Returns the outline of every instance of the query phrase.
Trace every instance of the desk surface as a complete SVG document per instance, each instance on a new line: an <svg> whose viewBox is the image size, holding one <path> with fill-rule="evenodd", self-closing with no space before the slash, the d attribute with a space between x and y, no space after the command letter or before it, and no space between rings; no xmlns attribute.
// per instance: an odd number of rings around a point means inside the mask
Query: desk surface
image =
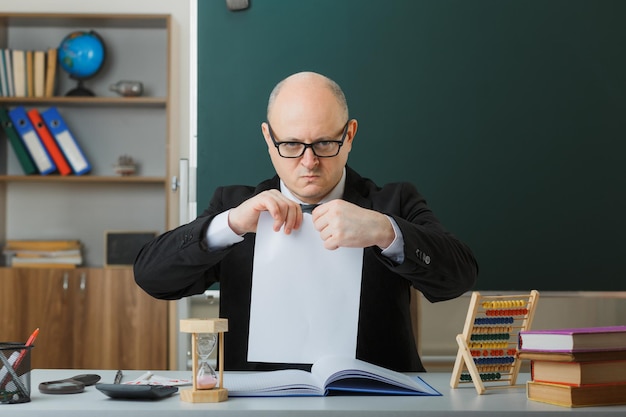
<svg viewBox="0 0 626 417"><path fill-rule="evenodd" d="M524 386L489 390L484 395L478 395L472 384L465 384L457 389L449 388L450 373L430 373L420 374L424 380L441 392L443 396L435 397L394 396L378 397L358 396L254 398L233 398L221 403L189 403L181 401L178 395L155 401L131 401L110 399L93 387L87 387L84 393L61 395L40 394L38 387L40 382L66 378L83 373L98 373L103 383L112 383L116 371L70 370L33 370L31 374L31 402L23 404L0 404L0 415L17 415L21 417L49 416L68 417L87 416L92 417L111 416L154 417L162 416L207 417L209 411L211 417L260 416L379 416L389 414L396 416L438 416L456 414L479 417L492 416L526 416L531 413L536 416L559 415L574 413L578 416L609 416L626 415L626 406L587 407L571 409L527 400ZM155 371L157 375L181 378L190 378L190 372L174 371ZM131 380L141 375L143 371L125 371L123 380ZM523 374L517 379L520 383L525 382L528 376Z"/></svg>

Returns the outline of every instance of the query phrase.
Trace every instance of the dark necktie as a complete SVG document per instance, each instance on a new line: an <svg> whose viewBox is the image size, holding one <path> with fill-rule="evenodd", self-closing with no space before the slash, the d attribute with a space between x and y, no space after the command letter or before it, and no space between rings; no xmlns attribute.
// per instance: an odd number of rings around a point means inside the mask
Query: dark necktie
<svg viewBox="0 0 626 417"><path fill-rule="evenodd" d="M316 207L320 205L321 204L300 204L301 208L303 213L307 213L312 214L312 212Z"/></svg>

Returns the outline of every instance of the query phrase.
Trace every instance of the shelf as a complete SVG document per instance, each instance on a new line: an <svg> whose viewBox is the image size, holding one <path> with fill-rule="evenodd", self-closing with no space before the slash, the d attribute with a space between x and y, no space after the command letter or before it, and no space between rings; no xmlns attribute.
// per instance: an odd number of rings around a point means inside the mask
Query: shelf
<svg viewBox="0 0 626 417"><path fill-rule="evenodd" d="M70 175L66 176L52 175L40 176L42 175L0 175L0 183L29 182L27 183L48 182L62 183L65 182L90 183L114 183L159 184L166 184L166 177L120 176L96 176L86 175L78 176Z"/></svg>
<svg viewBox="0 0 626 417"><path fill-rule="evenodd" d="M58 96L54 97L0 97L0 105L50 105L69 106L73 105L106 106L122 106L145 107L165 107L167 100L165 97L75 97Z"/></svg>
<svg viewBox="0 0 626 417"><path fill-rule="evenodd" d="M12 26L33 27L60 26L75 26L79 24L90 26L103 26L115 28L123 28L127 27L138 28L169 28L169 15L165 14L124 14L74 13L0 13L0 21Z"/></svg>

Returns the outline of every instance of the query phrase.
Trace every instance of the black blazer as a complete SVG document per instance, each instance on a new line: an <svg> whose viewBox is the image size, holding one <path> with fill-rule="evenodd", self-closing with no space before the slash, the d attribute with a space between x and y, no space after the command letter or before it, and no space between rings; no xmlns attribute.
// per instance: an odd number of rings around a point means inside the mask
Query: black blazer
<svg viewBox="0 0 626 417"><path fill-rule="evenodd" d="M461 295L473 286L478 272L477 262L469 248L445 230L428 207L424 199L410 183L395 183L380 187L347 167L347 171L344 199L365 208L376 210L394 218L403 234L405 261L398 265L382 255L377 247L367 247L364 251L361 297L357 342L357 358L398 371L424 371L414 342L409 306L411 285L418 289L431 302L446 300ZM223 250L208 251L204 239L208 225L214 216L236 206L252 196L266 190L279 188L279 177L275 177L254 187L246 186L221 187L216 190L208 208L195 220L157 237L143 248L135 261L134 270L137 284L154 297L164 299L176 299L203 292L214 282L220 282L220 317L229 319L229 330L225 335L225 370L260 370L292 367L308 369L309 365L260 364L247 362L247 350L253 257L255 234L246 234L243 241Z"/></svg>

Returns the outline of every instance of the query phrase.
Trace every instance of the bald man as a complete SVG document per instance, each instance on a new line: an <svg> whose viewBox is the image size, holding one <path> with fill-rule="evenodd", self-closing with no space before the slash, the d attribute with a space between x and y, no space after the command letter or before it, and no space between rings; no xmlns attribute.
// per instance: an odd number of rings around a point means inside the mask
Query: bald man
<svg viewBox="0 0 626 417"><path fill-rule="evenodd" d="M257 223L261 212L267 212L272 216L274 232L288 234L302 226L304 205L312 205L312 223L329 251L342 247L364 248L356 358L397 371L424 371L412 334L410 306L410 287L417 288L432 303L460 296L474 285L478 271L477 263L470 249L444 229L412 183L395 183L380 187L370 180L363 178L346 164L358 129L357 121L350 118L346 99L340 87L330 79L318 73L303 72L292 75L278 83L271 92L267 109L267 121L260 126L276 175L255 186L226 186L217 188L207 209L194 221L165 233L146 245L137 257L134 268L136 281L146 292L159 299L177 299L202 292L215 282L220 282L220 317L229 319L229 330L225 338L225 370L265 370L291 368L309 369L310 364L256 363L247 361L253 258Z"/></svg>

